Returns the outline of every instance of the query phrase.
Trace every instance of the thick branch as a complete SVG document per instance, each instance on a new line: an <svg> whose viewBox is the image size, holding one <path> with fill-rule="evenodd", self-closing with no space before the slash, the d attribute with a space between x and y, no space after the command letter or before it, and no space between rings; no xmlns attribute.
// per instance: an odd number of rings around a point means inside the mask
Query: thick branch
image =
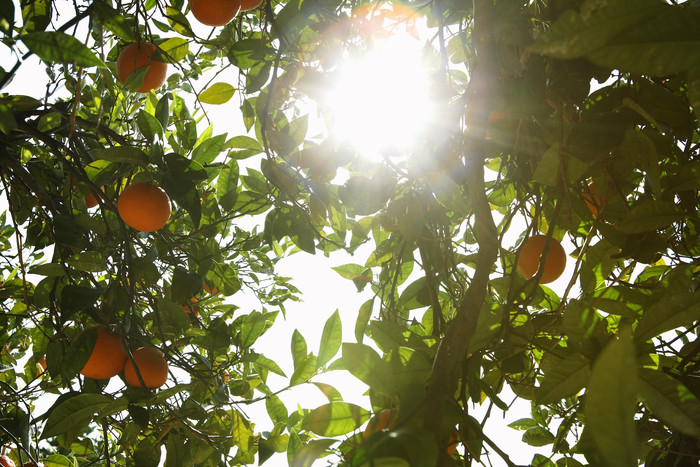
<svg viewBox="0 0 700 467"><path fill-rule="evenodd" d="M486 194L484 178L485 148L485 133L498 73L498 63L491 34L492 26L493 0L474 0L474 21L473 36L476 50L477 60L470 84L471 103L476 119L475 131L471 131L465 143L466 188L474 213L475 234L479 247L474 275L464 296L459 304L456 316L450 323L436 355L430 380L427 387L425 427L440 436L443 403L453 398L459 379L459 369L466 356L469 343L475 329L479 313L486 297L488 280L498 255L498 235ZM447 440L440 439L441 465L449 465L449 460L445 458Z"/></svg>

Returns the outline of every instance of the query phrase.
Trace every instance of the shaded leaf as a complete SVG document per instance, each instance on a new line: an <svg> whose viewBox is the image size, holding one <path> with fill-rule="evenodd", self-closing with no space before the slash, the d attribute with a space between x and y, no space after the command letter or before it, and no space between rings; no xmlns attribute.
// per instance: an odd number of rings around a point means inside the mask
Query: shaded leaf
<svg viewBox="0 0 700 467"><path fill-rule="evenodd" d="M619 339L612 340L602 351L594 363L587 391L584 410L586 418L586 426L600 454L610 466L623 467L637 465L637 445L634 418L637 403L636 396L636 372L635 349L629 333L622 333Z"/></svg>

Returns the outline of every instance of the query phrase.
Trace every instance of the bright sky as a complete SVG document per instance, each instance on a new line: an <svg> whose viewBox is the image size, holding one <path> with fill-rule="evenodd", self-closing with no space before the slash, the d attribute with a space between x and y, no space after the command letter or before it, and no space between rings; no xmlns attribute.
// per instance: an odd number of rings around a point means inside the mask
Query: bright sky
<svg viewBox="0 0 700 467"><path fill-rule="evenodd" d="M336 92L329 95L329 105L334 109L337 126L330 132L337 138L351 140L370 157L376 157L376 148L397 146L403 150L411 140L410 135L417 135L431 116L427 81L419 59L423 42L404 35L387 41L366 57L354 57L345 62L337 82ZM329 259L320 254L299 253L279 261L277 272L281 275L293 277L295 285L302 291L304 302L288 302L286 320L280 315L276 323L255 345L256 349L278 362L289 377L293 373L290 346L292 332L297 328L305 338L310 351L317 352L322 330L327 318L338 308L342 318L344 342L354 342L354 328L357 311L362 303L370 297L369 292L358 294L353 284L332 271L329 267L353 262L362 264L371 250L365 248L354 257L337 252ZM507 428L505 424L530 415L529 403L520 401L502 419L497 411L493 411L485 432L508 452L516 463L528 464L537 450L521 443L522 432ZM43 96L48 78L36 59L32 57L21 69L14 81L4 92L28 94L38 98ZM239 102L237 95L224 106L205 106L209 117L215 124L214 133L228 132L229 137L246 133L238 109ZM346 400L369 408L369 399L363 395L367 387L345 373L335 372L314 379L336 386ZM326 403L325 397L311 384L279 394L290 412L298 407L311 408ZM256 425L256 430L270 429L271 425L263 403L249 408L242 407ZM245 311L259 310L259 304L239 293L230 298ZM566 273L552 285L555 290L565 287L574 265L570 260ZM0 60L7 69L14 61L6 47L0 47ZM286 386L288 380L270 375L270 384L274 390ZM273 467L286 465L286 457L277 454L265 464ZM514 399L507 387L499 396L508 404ZM210 30L193 22L196 32L206 38ZM229 79L235 85L237 81L232 72L219 77L215 81ZM497 455L490 458L492 466L505 465ZM471 410L476 417L486 409L482 407ZM314 465L326 465L327 459Z"/></svg>

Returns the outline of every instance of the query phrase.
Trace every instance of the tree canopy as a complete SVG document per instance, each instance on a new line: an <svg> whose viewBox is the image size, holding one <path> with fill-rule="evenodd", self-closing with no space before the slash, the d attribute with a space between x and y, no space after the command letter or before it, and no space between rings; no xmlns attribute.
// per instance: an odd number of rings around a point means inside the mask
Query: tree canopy
<svg viewBox="0 0 700 467"><path fill-rule="evenodd" d="M531 466L696 466L700 458L700 211L700 2L651 0L432 0L377 2L334 0L266 0L246 3L230 22L221 18L236 0L73 0L21 0L0 3L0 27L5 57L0 72L0 179L5 202L0 219L0 345L0 444L14 462L40 461L48 465L206 466L263 464L275 453L285 454L291 466L308 466L321 457L343 466L514 465L504 444L486 435L472 407L487 405L486 418L509 407L500 395L505 386L532 407L532 416L511 424L538 452ZM311 119L333 120L333 110L322 101L347 56L365 53L399 27L413 35L418 22L428 30L422 53L435 114L409 149L383 151L377 160L315 128ZM274 272L278 259L303 252L331 255L338 251L355 252L357 260L334 270L373 296L356 311L355 341L343 342L338 312L327 320L316 355L299 332L292 337L293 374L287 374L255 344L299 294L292 279ZM267 383L271 373L286 378L290 387L309 383L325 371L346 371L368 386L371 411L344 400L336 387L317 382L329 401L318 406L289 409ZM35 56L46 74L45 86L30 95L7 92ZM207 110L219 105L244 123L242 134L219 133L226 122L208 123ZM122 346L124 373L106 378L86 370L99 357L108 362ZM245 407L263 401L275 428L261 433ZM559 288L548 285L556 261L569 263ZM46 394L58 396L46 413L35 413L36 401ZM235 305L237 293L256 297L254 310ZM130 202L120 196L138 183L144 189ZM156 375L166 362L170 372L163 386ZM539 234L539 247L522 247Z"/></svg>

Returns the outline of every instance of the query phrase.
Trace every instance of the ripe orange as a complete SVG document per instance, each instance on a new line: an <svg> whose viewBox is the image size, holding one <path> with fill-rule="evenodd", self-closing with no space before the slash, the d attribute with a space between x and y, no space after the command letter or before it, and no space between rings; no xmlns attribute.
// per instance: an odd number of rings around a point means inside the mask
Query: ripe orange
<svg viewBox="0 0 700 467"><path fill-rule="evenodd" d="M171 212L170 201L167 195L163 189L157 186L144 182L137 182L126 187L122 192L118 200L117 207L122 220L128 225L143 232L152 232L161 228L166 224L169 219Z"/></svg>
<svg viewBox="0 0 700 467"><path fill-rule="evenodd" d="M127 357L126 352L122 344L121 336L113 333L105 326L99 326L97 329L97 338L89 359L80 373L85 376L94 379L107 379L118 374L123 367Z"/></svg>
<svg viewBox="0 0 700 467"><path fill-rule="evenodd" d="M241 11L248 11L256 8L261 4L263 0L242 0L241 5Z"/></svg>
<svg viewBox="0 0 700 467"><path fill-rule="evenodd" d="M216 295L220 293L220 292L216 286L211 287L205 282L203 285L203 289L206 294L209 295Z"/></svg>
<svg viewBox="0 0 700 467"><path fill-rule="evenodd" d="M455 429L451 434L449 440L448 439L447 454L451 457L454 453L459 443L459 432Z"/></svg>
<svg viewBox="0 0 700 467"><path fill-rule="evenodd" d="M46 370L47 366L45 358L45 356L42 356L37 362L37 377L41 376L42 373Z"/></svg>
<svg viewBox="0 0 700 467"><path fill-rule="evenodd" d="M153 89L159 88L164 83L167 72L167 64L150 59L156 50L156 46L152 44L143 42L136 42L130 44L122 50L117 59L116 66L117 73L119 80L125 84L129 76L136 70L144 67L148 67L142 86L136 91L142 93L146 93Z"/></svg>
<svg viewBox="0 0 700 467"><path fill-rule="evenodd" d="M493 109L489 114L487 120L488 124L495 123L499 123L505 121L508 115L507 111L503 109ZM465 115L465 120L466 128L464 132L465 136L469 132L469 128L474 126L474 116L473 114L474 110L473 106L468 106ZM485 139L492 139L489 129L487 127L485 134Z"/></svg>
<svg viewBox="0 0 700 467"><path fill-rule="evenodd" d="M597 196L593 183L591 182L586 189L582 194L583 199L594 217L598 217L598 210L602 205L603 201L605 200L605 196Z"/></svg>
<svg viewBox="0 0 700 467"><path fill-rule="evenodd" d="M94 207L98 205L98 202L96 198L93 193L90 193L85 196L85 200L86 206L88 209ZM71 181L71 185L75 185L77 181L76 177L72 177ZM101 187L101 189L104 193L104 187Z"/></svg>
<svg viewBox="0 0 700 467"><path fill-rule="evenodd" d="M202 23L209 26L223 26L229 23L238 13L241 9L241 0L189 0L190 10L197 20Z"/></svg>
<svg viewBox="0 0 700 467"><path fill-rule="evenodd" d="M538 234L527 239L521 248L518 263L518 269L524 277L528 279L534 276L537 271L546 239L546 235ZM544 266L544 270L539 282L543 284L549 283L557 279L564 271L566 263L566 253L560 243L552 237Z"/></svg>
<svg viewBox="0 0 700 467"><path fill-rule="evenodd" d="M392 429L395 425L398 414L398 408L393 408L391 409L384 409L379 411L369 422L363 434L363 439L368 438L372 433L386 429Z"/></svg>
<svg viewBox="0 0 700 467"><path fill-rule="evenodd" d="M5 467L15 467L15 463L7 456L3 455L0 455L0 466Z"/></svg>
<svg viewBox="0 0 700 467"><path fill-rule="evenodd" d="M168 376L168 364L164 357L163 353L155 347L142 347L132 352L133 358L136 365L146 386L151 389L155 389L165 384ZM131 360L127 359L124 369L124 375L127 382L130 386L142 387Z"/></svg>
<svg viewBox="0 0 700 467"><path fill-rule="evenodd" d="M195 303L199 301L195 298L191 298L190 300L193 304L191 308L190 305L185 305L182 307L186 314L189 316L190 314L193 310L194 308L194 315L199 318L200 314L197 308L194 304Z"/></svg>

